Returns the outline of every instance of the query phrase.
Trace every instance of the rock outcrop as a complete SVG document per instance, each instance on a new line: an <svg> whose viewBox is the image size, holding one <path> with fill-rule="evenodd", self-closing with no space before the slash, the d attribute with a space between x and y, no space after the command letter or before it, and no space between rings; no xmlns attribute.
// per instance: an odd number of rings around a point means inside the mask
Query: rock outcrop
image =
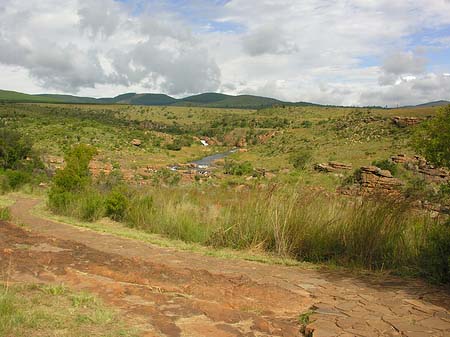
<svg viewBox="0 0 450 337"><path fill-rule="evenodd" d="M352 165L334 161L329 161L331 162L316 164L314 167L315 170L323 172L334 172L344 170L350 170L352 169Z"/></svg>
<svg viewBox="0 0 450 337"><path fill-rule="evenodd" d="M380 192L384 194L400 194L399 187L402 186L402 182L398 179L394 178L389 170L383 170L375 166L362 166L357 176L357 180L363 193L367 193Z"/></svg>
<svg viewBox="0 0 450 337"><path fill-rule="evenodd" d="M401 127L405 127L417 125L423 121L423 119L418 117L402 117L396 116L392 118L392 121L396 126Z"/></svg>
<svg viewBox="0 0 450 337"><path fill-rule="evenodd" d="M420 175L424 179L429 182L440 183L445 183L450 181L450 171L444 168L438 168L428 162L424 157L418 156L409 157L404 154L397 154L399 155L392 156L391 159L394 163L401 164L407 169L416 173Z"/></svg>

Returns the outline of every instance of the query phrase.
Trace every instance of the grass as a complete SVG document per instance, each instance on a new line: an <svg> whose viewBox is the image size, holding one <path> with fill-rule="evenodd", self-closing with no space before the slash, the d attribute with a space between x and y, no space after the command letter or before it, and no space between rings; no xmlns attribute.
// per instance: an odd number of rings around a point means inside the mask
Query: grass
<svg viewBox="0 0 450 337"><path fill-rule="evenodd" d="M139 229L131 228L122 223L103 218L93 222L81 221L75 218L57 214L50 212L43 201L30 211L32 214L43 218L52 220L91 230L96 232L109 234L138 241L155 245L160 247L173 248L180 250L200 253L204 255L232 259L239 259L264 263L285 265L290 266L297 266L302 265L303 267L314 268L311 264L305 263L286 257L279 257L260 250L237 250L226 248L220 248L206 247L197 243L173 239L154 233L147 232Z"/></svg>
<svg viewBox="0 0 450 337"><path fill-rule="evenodd" d="M0 220L7 221L11 219L11 213L9 208L7 207L0 207Z"/></svg>
<svg viewBox="0 0 450 337"><path fill-rule="evenodd" d="M89 293L76 293L61 285L16 285L8 287L0 285L0 336L10 337L44 336L75 337L93 336L104 337L127 337L138 336L137 332L127 328L119 318L117 313L105 307L99 299Z"/></svg>
<svg viewBox="0 0 450 337"><path fill-rule="evenodd" d="M204 246L249 251L260 251L280 257L316 263L334 263L342 266L361 267L376 270L400 270L407 266L420 271L419 261L422 248L428 244L425 233L437 222L428 217L411 212L408 206L399 201L350 198L346 199L320 192L311 191L303 185L272 185L265 188L256 186L245 191L238 191L224 187L196 186L123 189L124 200L129 200L124 208L123 222L130 227L171 239ZM87 190L79 194L73 194L63 209L53 208L56 212L81 218L82 210L91 198L90 193L100 193ZM107 199L107 191L104 197L95 197L96 200Z"/></svg>

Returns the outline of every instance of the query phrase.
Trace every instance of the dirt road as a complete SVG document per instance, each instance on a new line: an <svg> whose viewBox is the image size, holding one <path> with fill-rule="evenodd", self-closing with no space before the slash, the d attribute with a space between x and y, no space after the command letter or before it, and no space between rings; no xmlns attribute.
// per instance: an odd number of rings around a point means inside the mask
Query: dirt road
<svg viewBox="0 0 450 337"><path fill-rule="evenodd" d="M25 224L25 228L4 222L0 222L0 277L9 277L15 282L63 283L78 290L91 291L122 312L125 320L143 330L145 336L215 336L220 337L243 336L253 337L266 336L301 336L299 315L313 309L308 326L314 337L328 336L450 336L450 294L444 289L428 285L422 282L374 276L358 277L343 272L310 270L305 268L268 265L253 262L214 258L199 254L158 247L136 241L95 232L39 218L28 212L39 201L30 199L19 199L11 208L16 223Z"/></svg>

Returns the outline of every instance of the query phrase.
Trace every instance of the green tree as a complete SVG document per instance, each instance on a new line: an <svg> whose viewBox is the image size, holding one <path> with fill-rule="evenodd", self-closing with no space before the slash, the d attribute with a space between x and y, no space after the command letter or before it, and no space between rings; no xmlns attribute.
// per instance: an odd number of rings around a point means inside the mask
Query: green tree
<svg viewBox="0 0 450 337"><path fill-rule="evenodd" d="M18 169L27 157L31 156L32 147L31 142L28 138L24 137L17 131L4 128L0 128L0 167L4 169Z"/></svg>
<svg viewBox="0 0 450 337"><path fill-rule="evenodd" d="M80 144L69 150L65 157L65 165L64 169L57 171L53 179L53 183L49 193L49 206L55 211L66 213L70 207L71 203L75 200L77 195L85 190L91 182L91 177L89 169L89 162L97 152L95 148L88 145Z"/></svg>
<svg viewBox="0 0 450 337"><path fill-rule="evenodd" d="M413 138L413 146L419 153L425 156L427 160L438 166L450 167L450 104L447 107L441 108L437 116L423 123L417 128Z"/></svg>

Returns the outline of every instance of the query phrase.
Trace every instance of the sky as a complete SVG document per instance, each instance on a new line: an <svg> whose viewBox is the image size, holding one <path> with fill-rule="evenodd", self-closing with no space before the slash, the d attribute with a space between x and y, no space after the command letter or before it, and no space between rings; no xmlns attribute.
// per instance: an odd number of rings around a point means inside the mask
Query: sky
<svg viewBox="0 0 450 337"><path fill-rule="evenodd" d="M443 99L450 100L450 0L151 0L0 0L0 89L32 93L62 93L98 97L108 97L127 92L144 92L163 93L177 97L206 92L263 95L289 101L305 101L325 104L366 106L370 105L393 106L415 104Z"/></svg>

